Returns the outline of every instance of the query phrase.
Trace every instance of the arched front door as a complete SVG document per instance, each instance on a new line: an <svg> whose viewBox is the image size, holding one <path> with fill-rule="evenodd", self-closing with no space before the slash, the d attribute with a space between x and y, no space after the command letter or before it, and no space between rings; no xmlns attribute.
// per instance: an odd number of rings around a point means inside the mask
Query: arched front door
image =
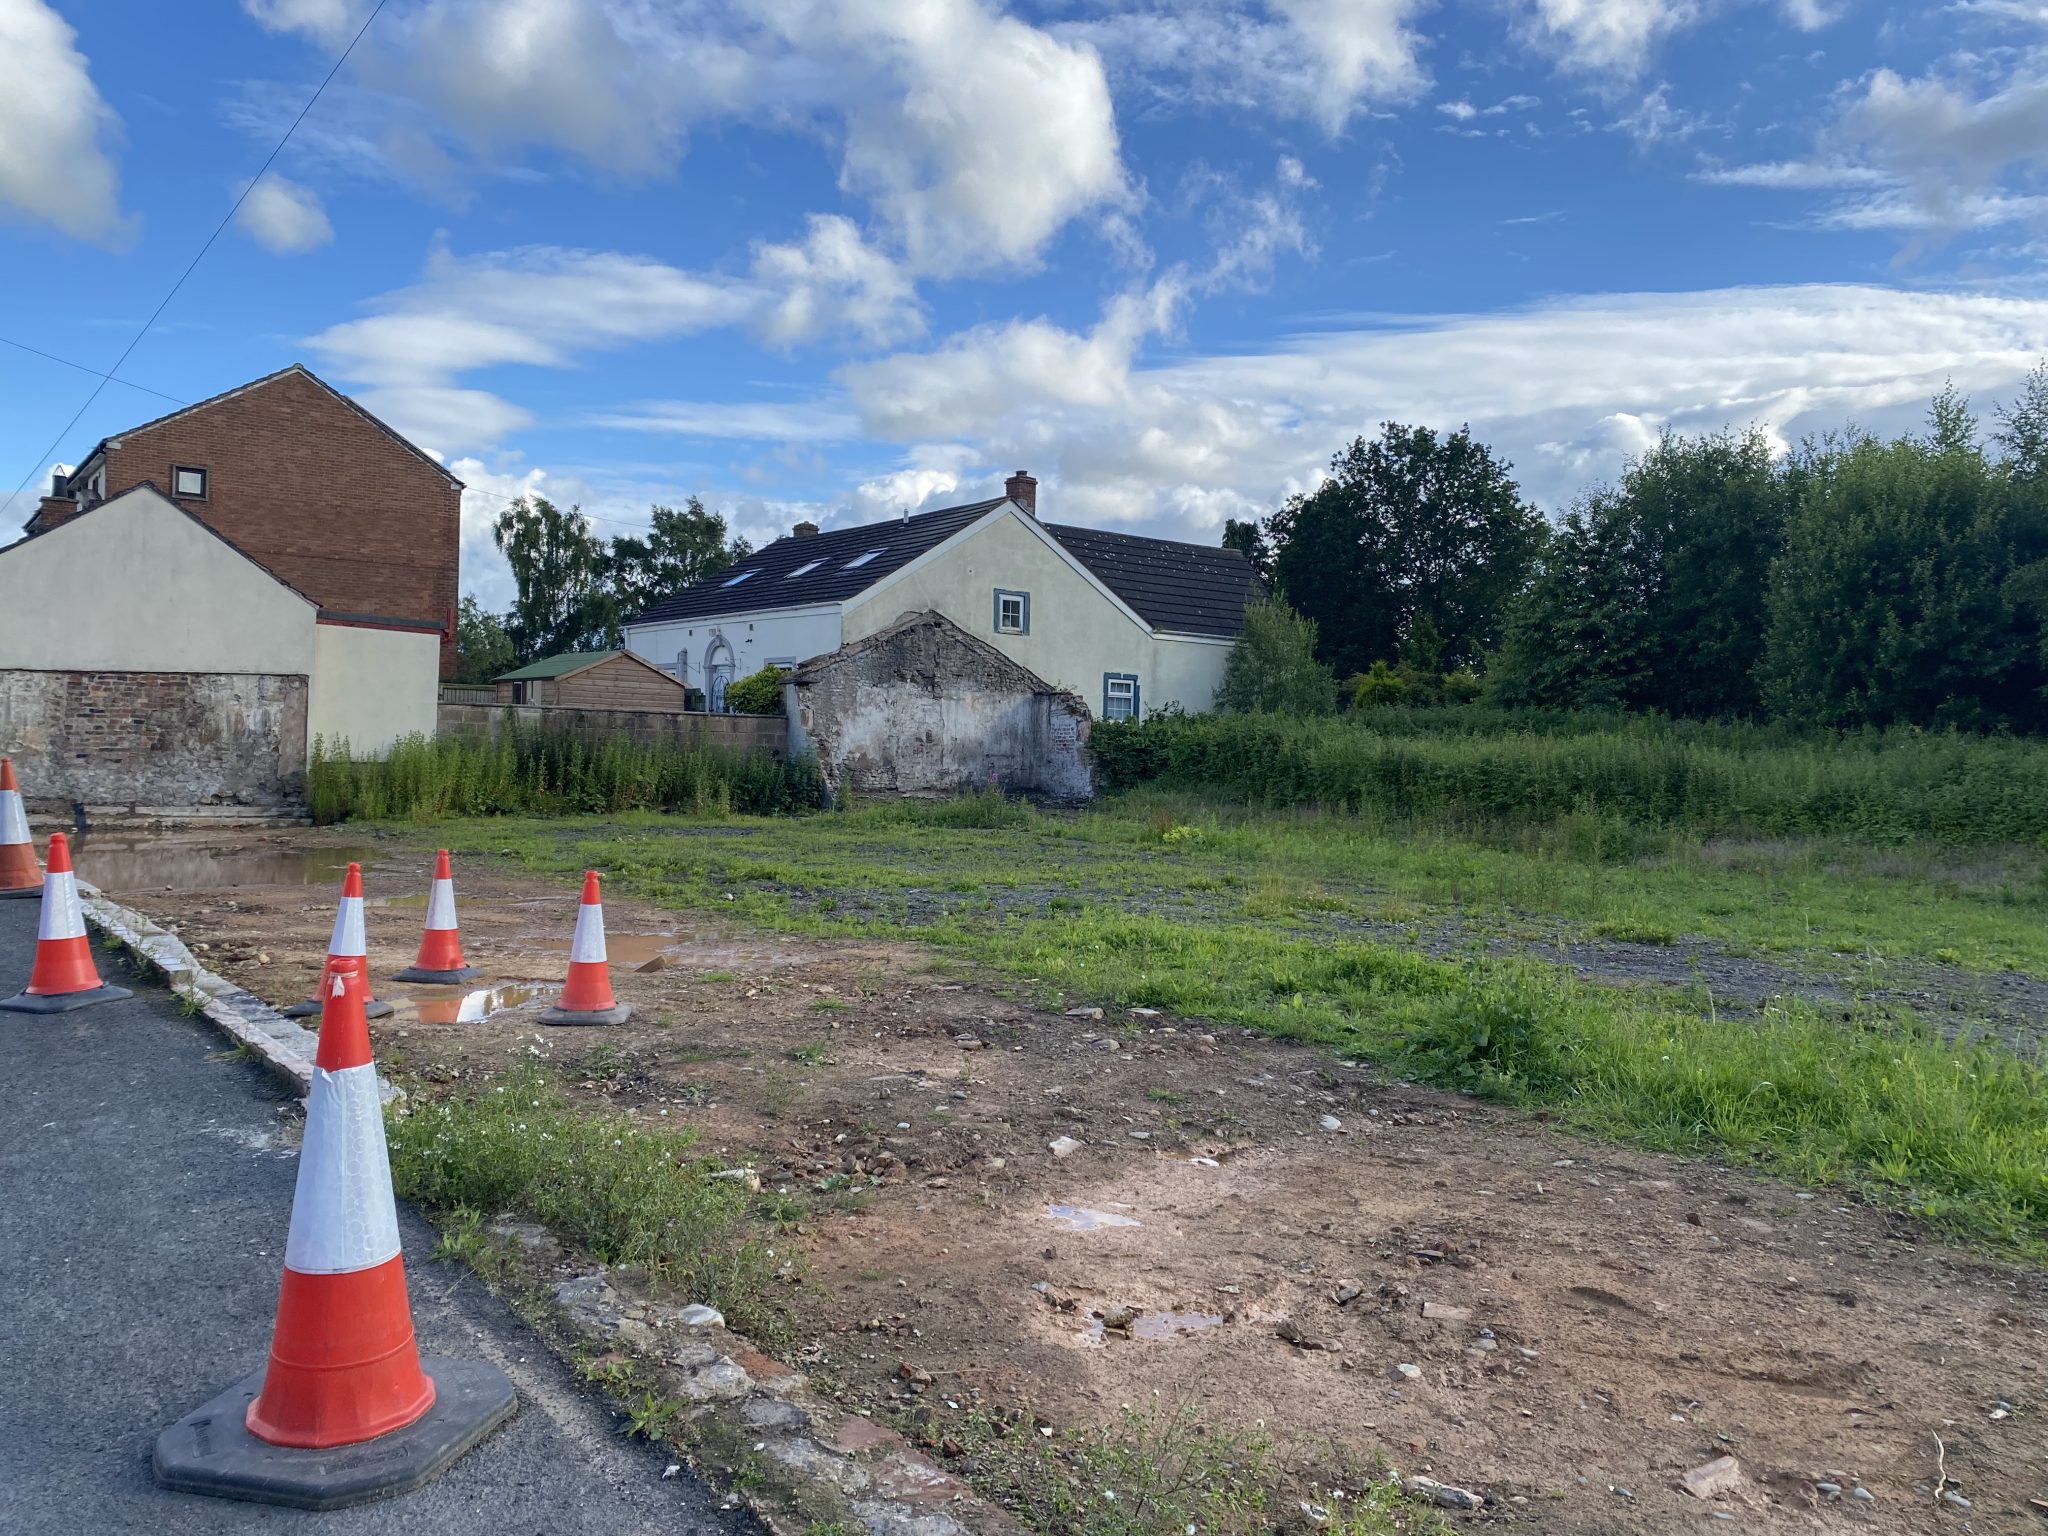
<svg viewBox="0 0 2048 1536"><path fill-rule="evenodd" d="M726 695L729 685L733 681L735 666L732 650L723 637L715 637L706 653L706 690L707 708L714 713L727 713Z"/></svg>

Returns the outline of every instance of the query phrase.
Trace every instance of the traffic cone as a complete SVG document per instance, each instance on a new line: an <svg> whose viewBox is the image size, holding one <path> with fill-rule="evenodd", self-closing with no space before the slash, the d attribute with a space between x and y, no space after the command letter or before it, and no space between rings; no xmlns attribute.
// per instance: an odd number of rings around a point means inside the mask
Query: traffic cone
<svg viewBox="0 0 2048 1536"><path fill-rule="evenodd" d="M459 984L475 979L483 973L465 963L461 947L449 853L444 849L438 851L435 872L428 903L422 941L415 964L395 974L394 980L414 983Z"/></svg>
<svg viewBox="0 0 2048 1536"><path fill-rule="evenodd" d="M595 1025L624 1023L631 1009L615 1002L610 982L601 903L599 874L593 870L586 873L565 984L558 1004L542 1014L541 1023L557 1025Z"/></svg>
<svg viewBox="0 0 2048 1536"><path fill-rule="evenodd" d="M96 968L81 910L65 834L51 834L47 868L42 883L42 899L37 947L28 986L21 995L0 1001L0 1010L42 1014L66 1012L100 1002L132 997L129 990L104 984Z"/></svg>
<svg viewBox="0 0 2048 1536"><path fill-rule="evenodd" d="M394 1005L368 997L368 973L360 863L350 863L347 867L342 894L331 936L328 960L347 959L359 961L365 984L365 1016L372 1019L386 1017L394 1012ZM324 999L317 995L310 999L283 1009L282 1017L302 1018L324 1013Z"/></svg>
<svg viewBox="0 0 2048 1536"><path fill-rule="evenodd" d="M10 758L0 757L0 898L26 898L40 893L44 883Z"/></svg>
<svg viewBox="0 0 2048 1536"><path fill-rule="evenodd" d="M268 1367L162 1432L154 1459L159 1480L177 1488L327 1509L414 1488L439 1472L510 1414L516 1401L510 1382L492 1365L431 1357L422 1365L410 1312L379 1092L364 1012L367 987L360 959L340 956L324 972L322 1025L310 1092ZM345 1447L364 1447L346 1456L329 1454Z"/></svg>

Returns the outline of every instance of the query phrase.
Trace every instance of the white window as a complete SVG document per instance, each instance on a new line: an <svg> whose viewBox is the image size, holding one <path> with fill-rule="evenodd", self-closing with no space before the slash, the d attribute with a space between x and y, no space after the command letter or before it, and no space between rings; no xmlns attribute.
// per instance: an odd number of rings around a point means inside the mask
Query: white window
<svg viewBox="0 0 2048 1536"><path fill-rule="evenodd" d="M1105 674L1103 716L1105 720L1135 719L1139 711L1139 684L1136 674Z"/></svg>
<svg viewBox="0 0 2048 1536"><path fill-rule="evenodd" d="M205 468L185 466L174 466L172 472L174 496L183 499L206 499L208 474Z"/></svg>
<svg viewBox="0 0 2048 1536"><path fill-rule="evenodd" d="M730 588L735 587L746 581L756 574L756 571L748 570L731 577L721 584L723 588Z"/></svg>
<svg viewBox="0 0 2048 1536"><path fill-rule="evenodd" d="M846 563L845 569L851 569L863 566L885 552L883 548L875 548L865 552Z"/></svg>
<svg viewBox="0 0 2048 1536"><path fill-rule="evenodd" d="M1029 593L999 589L994 592L994 626L997 633L1021 635L1029 634L1030 602Z"/></svg>
<svg viewBox="0 0 2048 1536"><path fill-rule="evenodd" d="M814 570L823 563L822 560L812 560L790 572L783 578L787 580L794 579L805 575Z"/></svg>

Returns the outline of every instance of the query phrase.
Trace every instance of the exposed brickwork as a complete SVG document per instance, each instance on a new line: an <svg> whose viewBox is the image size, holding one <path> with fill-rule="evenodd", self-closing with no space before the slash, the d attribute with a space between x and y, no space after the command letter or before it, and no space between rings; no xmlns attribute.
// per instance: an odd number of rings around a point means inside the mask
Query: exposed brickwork
<svg viewBox="0 0 2048 1536"><path fill-rule="evenodd" d="M1093 795L1092 763L1086 747L1092 717L1080 697L1058 690L937 612L924 612L803 665L792 676L803 743L813 751L835 796L844 786L868 794L949 795L990 786L1065 800L1085 800Z"/></svg>
<svg viewBox="0 0 2048 1536"><path fill-rule="evenodd" d="M170 497L177 465L207 470L207 496L178 502L286 582L328 610L449 625L459 596L460 489L429 461L302 372L291 369L269 380L108 440L106 490L109 498L146 480ZM442 676L452 675L455 658L452 633L442 646ZM39 528L53 525L48 513L37 518Z"/></svg>
<svg viewBox="0 0 2048 1536"><path fill-rule="evenodd" d="M9 742L30 808L61 813L77 800L95 806L182 808L224 804L275 806L302 795L308 703L307 678L297 675L0 670L0 738Z"/></svg>

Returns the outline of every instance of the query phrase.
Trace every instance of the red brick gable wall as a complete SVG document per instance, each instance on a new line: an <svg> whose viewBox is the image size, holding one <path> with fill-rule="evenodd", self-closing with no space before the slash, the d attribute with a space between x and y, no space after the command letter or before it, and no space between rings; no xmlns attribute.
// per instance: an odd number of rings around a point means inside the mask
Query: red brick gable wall
<svg viewBox="0 0 2048 1536"><path fill-rule="evenodd" d="M187 411L165 422L120 434L109 442L106 485L109 498L146 480L170 496L175 465L207 470L208 495L178 503L324 609L449 626L459 596L460 490L431 463L310 378L292 371L268 382ZM455 659L451 633L441 647L442 676L452 675Z"/></svg>

